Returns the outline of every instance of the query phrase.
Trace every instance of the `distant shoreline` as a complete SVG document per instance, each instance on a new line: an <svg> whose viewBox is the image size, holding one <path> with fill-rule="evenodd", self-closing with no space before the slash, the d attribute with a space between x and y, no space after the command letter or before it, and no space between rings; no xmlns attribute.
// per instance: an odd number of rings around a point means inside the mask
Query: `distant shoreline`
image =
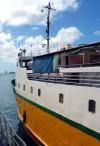
<svg viewBox="0 0 100 146"><path fill-rule="evenodd" d="M0 75L7 75L11 74L11 75L16 73L14 72L10 72L8 73L0 73Z"/></svg>

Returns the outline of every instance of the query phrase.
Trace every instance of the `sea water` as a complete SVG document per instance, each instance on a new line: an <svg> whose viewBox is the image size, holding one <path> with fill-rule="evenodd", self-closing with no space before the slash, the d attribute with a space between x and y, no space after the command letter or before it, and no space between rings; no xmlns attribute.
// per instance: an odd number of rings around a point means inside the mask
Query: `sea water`
<svg viewBox="0 0 100 146"><path fill-rule="evenodd" d="M21 127L19 129L19 121L17 112L17 108L15 96L12 89L11 82L12 79L15 79L15 75L13 74L0 74L0 113L1 111L12 126L14 129L25 142L26 142L27 146L37 146L25 133Z"/></svg>
<svg viewBox="0 0 100 146"><path fill-rule="evenodd" d="M12 88L11 84L11 80L15 78L15 74L0 74L0 112L2 112L12 126L15 130L16 132L18 128L19 119L18 121L17 108L17 107L14 94Z"/></svg>

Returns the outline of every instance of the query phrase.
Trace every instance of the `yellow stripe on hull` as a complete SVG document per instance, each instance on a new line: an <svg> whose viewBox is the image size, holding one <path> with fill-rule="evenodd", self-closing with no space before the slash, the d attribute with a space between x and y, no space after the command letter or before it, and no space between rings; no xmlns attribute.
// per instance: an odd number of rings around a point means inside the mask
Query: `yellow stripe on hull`
<svg viewBox="0 0 100 146"><path fill-rule="evenodd" d="M95 138L79 130L68 124L67 124L61 120L51 115L35 106L28 102L18 96L17 97L17 101L19 113L20 113L21 117L23 117L23 112L26 111L26 124L29 129L31 129L32 133L37 136L39 136L36 138L38 138L46 144L44 145L53 146L100 146L100 140L98 140Z"/></svg>

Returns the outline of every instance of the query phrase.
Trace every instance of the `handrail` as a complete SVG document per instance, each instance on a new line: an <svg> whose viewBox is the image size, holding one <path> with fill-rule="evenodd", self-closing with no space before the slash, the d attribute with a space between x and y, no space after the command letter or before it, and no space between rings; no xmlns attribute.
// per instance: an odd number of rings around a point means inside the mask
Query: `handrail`
<svg viewBox="0 0 100 146"><path fill-rule="evenodd" d="M26 145L22 139L18 136L14 130L11 125L1 112L0 113L0 131L1 133L5 138L9 146L26 146Z"/></svg>
<svg viewBox="0 0 100 146"><path fill-rule="evenodd" d="M59 67L67 68L78 67L89 67L96 66L100 66L100 62L96 62L94 63L88 63L80 64L76 64L64 65L59 65Z"/></svg>
<svg viewBox="0 0 100 146"><path fill-rule="evenodd" d="M32 74L26 74L28 75L28 79L33 80L41 81L46 82L52 82L56 83L69 84L77 85L86 86L84 85L89 86L100 87L100 73L98 72L93 72L92 75L90 71L90 73L84 72L84 74L82 73L74 73L73 75L73 72L69 72L71 73L66 73L65 75L65 73L61 75L59 74L52 75L50 74L46 75L40 74L41 75L36 74L38 75L35 74L35 75L31 73Z"/></svg>

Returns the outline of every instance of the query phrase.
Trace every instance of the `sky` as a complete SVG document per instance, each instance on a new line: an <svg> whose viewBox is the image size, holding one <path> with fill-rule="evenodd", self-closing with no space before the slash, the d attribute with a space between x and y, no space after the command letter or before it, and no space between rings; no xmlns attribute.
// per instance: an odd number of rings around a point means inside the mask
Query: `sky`
<svg viewBox="0 0 100 146"><path fill-rule="evenodd" d="M44 6L47 6L49 1L51 4L52 8L57 9L51 11L50 20L50 50L51 52L59 50L64 47L71 43L72 46L76 46L80 44L87 44L91 43L98 42L100 41L100 0L0 0L0 72L4 72L5 70L10 71L15 71L16 66L16 62L19 50L20 49L26 49L27 53L28 56L29 54L30 56L31 50L33 55L43 54L46 53L46 45L42 48L42 44L46 44L46 28L47 9L44 8ZM40 11L43 10L43 12Z"/></svg>

